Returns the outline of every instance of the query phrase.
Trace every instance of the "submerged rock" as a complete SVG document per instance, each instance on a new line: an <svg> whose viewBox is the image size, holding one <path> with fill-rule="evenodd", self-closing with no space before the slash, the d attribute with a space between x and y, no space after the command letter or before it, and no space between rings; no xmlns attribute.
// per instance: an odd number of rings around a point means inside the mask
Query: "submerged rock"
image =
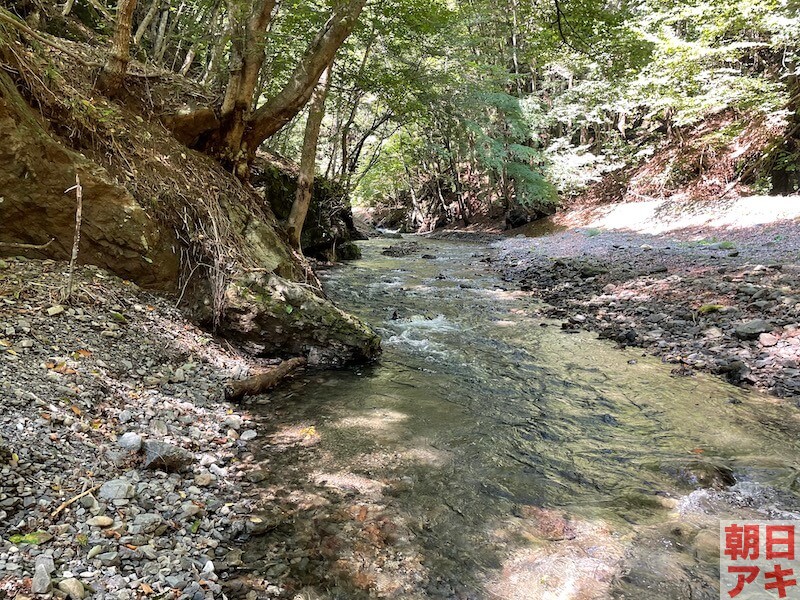
<svg viewBox="0 0 800 600"><path fill-rule="evenodd" d="M662 466L662 471L671 475L683 483L695 489L703 488L708 489L723 490L736 484L736 480L733 472L729 467L698 460L683 464Z"/></svg>

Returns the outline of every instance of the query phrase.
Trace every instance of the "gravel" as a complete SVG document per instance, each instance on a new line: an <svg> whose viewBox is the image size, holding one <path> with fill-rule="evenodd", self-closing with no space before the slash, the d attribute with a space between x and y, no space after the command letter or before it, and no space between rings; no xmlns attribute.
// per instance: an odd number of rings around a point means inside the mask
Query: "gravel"
<svg viewBox="0 0 800 600"><path fill-rule="evenodd" d="M172 300L151 294L90 265L77 269L74 300L64 303L60 295L67 277L65 263L9 258L0 269L0 597L26 597L51 590L61 597L117 600L151 597L204 599L243 596L254 598L289 597L280 580L260 580L260 592L241 582L248 569L237 559L249 537L245 526L262 502L260 488L249 480L248 473L269 468L254 458L251 446L260 426L244 407L225 403L223 383L246 376L269 363L248 358L186 321ZM235 579L235 595L223 586Z"/></svg>
<svg viewBox="0 0 800 600"><path fill-rule="evenodd" d="M621 344L642 347L676 366L675 375L690 375L696 370L713 372L738 385L753 386L778 396L800 400L800 223L775 225L729 233L725 243L708 243L703 230L658 236L592 229L571 229L536 238L518 236L494 242L499 254L494 267L522 290L544 301L540 311L546 316L560 319L564 330L590 329Z"/></svg>

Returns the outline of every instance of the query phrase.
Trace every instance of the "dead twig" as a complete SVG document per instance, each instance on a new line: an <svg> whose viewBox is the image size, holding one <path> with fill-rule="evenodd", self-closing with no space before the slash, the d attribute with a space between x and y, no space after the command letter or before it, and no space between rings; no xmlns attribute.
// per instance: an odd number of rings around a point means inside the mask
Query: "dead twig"
<svg viewBox="0 0 800 600"><path fill-rule="evenodd" d="M59 513L81 498L96 491L100 489L101 485L97 485L69 499L62 503L56 510L51 513L50 518L52 519L56 517Z"/></svg>
<svg viewBox="0 0 800 600"><path fill-rule="evenodd" d="M75 222L75 230L72 251L69 266L69 273L65 299L70 300L72 293L74 278L74 268L78 255L81 231L82 211L82 188L79 176L76 172L75 180L77 185L65 191L65 194L73 189L76 191L77 204Z"/></svg>

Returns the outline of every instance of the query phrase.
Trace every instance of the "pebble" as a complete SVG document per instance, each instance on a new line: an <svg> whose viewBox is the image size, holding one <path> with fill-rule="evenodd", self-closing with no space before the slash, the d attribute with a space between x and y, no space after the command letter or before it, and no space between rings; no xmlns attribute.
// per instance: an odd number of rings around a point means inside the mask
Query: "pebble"
<svg viewBox="0 0 800 600"><path fill-rule="evenodd" d="M87 525L99 527L103 528L110 527L114 522L112 518L107 516L96 516L91 518L86 521Z"/></svg>
<svg viewBox="0 0 800 600"><path fill-rule="evenodd" d="M117 442L120 447L121 448L130 452L138 452L142 446L142 440L141 436L134 432L127 432L119 438Z"/></svg>
<svg viewBox="0 0 800 600"><path fill-rule="evenodd" d="M67 578L58 583L58 589L65 593L70 600L82 600L85 595L85 589L83 584L76 578Z"/></svg>
<svg viewBox="0 0 800 600"><path fill-rule="evenodd" d="M764 347L771 347L775 346L779 342L780 338L772 334L768 333L761 333L758 338L760 345Z"/></svg>
<svg viewBox="0 0 800 600"><path fill-rule="evenodd" d="M256 438L258 434L255 430L246 430L241 433L240 438L243 441L250 441Z"/></svg>
<svg viewBox="0 0 800 600"><path fill-rule="evenodd" d="M195 476L194 481L196 485L203 487L208 486L216 480L215 476L209 473L202 473Z"/></svg>

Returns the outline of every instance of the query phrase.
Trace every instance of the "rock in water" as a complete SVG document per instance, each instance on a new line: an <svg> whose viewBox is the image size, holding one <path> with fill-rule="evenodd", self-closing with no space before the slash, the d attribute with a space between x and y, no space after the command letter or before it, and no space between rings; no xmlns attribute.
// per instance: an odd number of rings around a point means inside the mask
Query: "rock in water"
<svg viewBox="0 0 800 600"><path fill-rule="evenodd" d="M222 335L258 349L257 354L307 356L310 364L340 365L366 362L376 359L380 352L380 338L370 327L351 315L345 313L317 294L310 288L273 275L252 274L231 283L226 291L226 310L220 327Z"/></svg>
<svg viewBox="0 0 800 600"><path fill-rule="evenodd" d="M82 583L78 580L74 578L70 578L62 581L58 584L58 588L67 595L68 598L72 600L82 600L85 595L85 589Z"/></svg>
<svg viewBox="0 0 800 600"><path fill-rule="evenodd" d="M144 468L162 470L169 472L178 472L184 470L193 461L193 457L190 453L179 447L165 442L147 440L143 444L145 459L143 465Z"/></svg>

